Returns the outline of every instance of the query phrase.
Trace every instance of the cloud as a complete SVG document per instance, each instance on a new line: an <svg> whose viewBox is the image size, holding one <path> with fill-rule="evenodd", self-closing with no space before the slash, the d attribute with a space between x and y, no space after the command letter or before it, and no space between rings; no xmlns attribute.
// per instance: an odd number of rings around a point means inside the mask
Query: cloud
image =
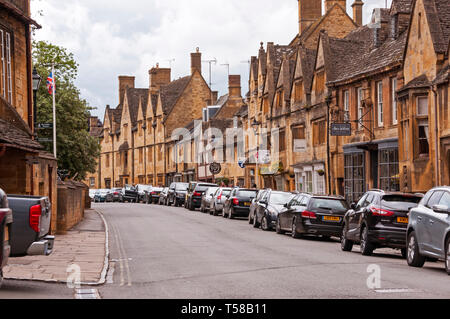
<svg viewBox="0 0 450 319"><path fill-rule="evenodd" d="M137 87L148 87L148 70L157 63L164 67L172 66L173 79L190 74L190 52L194 52L196 47L200 47L204 60L217 59L218 63L212 66L212 76L213 90L219 90L221 94L227 94L227 68L220 64L230 64L230 74L241 74L243 93L247 92L249 67L246 62L253 55L257 55L260 41L287 44L295 36L298 26L297 1L253 0L192 0L188 1L170 0L95 0L73 0L69 1L51 0L32 0L33 15L44 28L36 32L36 39L49 41L54 44L62 46L73 52L80 67L77 82L83 97L94 107L99 109L93 113L102 118L106 103L115 106L118 102L118 89L117 76L122 75L135 75ZM365 0L365 22L368 22L373 8L384 7L384 0ZM209 81L208 64L203 64L203 76ZM351 16L351 3L354 1L348 0L348 11ZM44 16L39 16L38 12L42 12Z"/></svg>

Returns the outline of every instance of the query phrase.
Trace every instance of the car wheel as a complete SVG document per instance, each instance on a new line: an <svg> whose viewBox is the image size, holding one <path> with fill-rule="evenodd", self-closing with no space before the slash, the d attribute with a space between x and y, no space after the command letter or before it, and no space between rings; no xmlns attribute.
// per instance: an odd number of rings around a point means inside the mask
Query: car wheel
<svg viewBox="0 0 450 319"><path fill-rule="evenodd" d="M261 222L261 227L263 231L270 231L271 229L268 223L267 217L265 216L263 216L263 218Z"/></svg>
<svg viewBox="0 0 450 319"><path fill-rule="evenodd" d="M296 220L294 218L292 225L291 235L294 239L298 239L302 237L302 236L297 230Z"/></svg>
<svg viewBox="0 0 450 319"><path fill-rule="evenodd" d="M445 250L446 250L445 255L445 265L447 274L450 276L450 236L449 236L446 241L446 245Z"/></svg>
<svg viewBox="0 0 450 319"><path fill-rule="evenodd" d="M282 230L281 226L281 223L279 218L277 218L276 233L282 235L286 233Z"/></svg>
<svg viewBox="0 0 450 319"><path fill-rule="evenodd" d="M412 267L420 268L423 267L426 261L426 258L420 254L419 247L417 240L417 238L414 231L413 230L408 236L407 259L408 265Z"/></svg>
<svg viewBox="0 0 450 319"><path fill-rule="evenodd" d="M3 281L3 273L1 269L0 271L0 289L2 287Z"/></svg>
<svg viewBox="0 0 450 319"><path fill-rule="evenodd" d="M233 208L230 208L228 212L228 219L233 220L231 219L235 219L234 218Z"/></svg>
<svg viewBox="0 0 450 319"><path fill-rule="evenodd" d="M192 205L192 203L191 203L187 206L189 206L189 210L192 211L194 211L195 210Z"/></svg>
<svg viewBox="0 0 450 319"><path fill-rule="evenodd" d="M371 256L373 253L374 249L373 245L369 242L368 233L368 227L364 227L362 231L361 240L361 252L363 256Z"/></svg>
<svg viewBox="0 0 450 319"><path fill-rule="evenodd" d="M256 213L253 219L253 226L254 228L258 228L260 227L260 223L258 221Z"/></svg>
<svg viewBox="0 0 450 319"><path fill-rule="evenodd" d="M407 248L403 248L402 250L401 248L401 254L403 259L407 259L407 255L408 253Z"/></svg>
<svg viewBox="0 0 450 319"><path fill-rule="evenodd" d="M255 217L251 214L249 214L248 221L251 226L253 223L253 219Z"/></svg>
<svg viewBox="0 0 450 319"><path fill-rule="evenodd" d="M348 232L346 225L344 225L344 226L341 237L341 247L342 251L348 252L352 251L354 243L346 238L347 236L347 230Z"/></svg>

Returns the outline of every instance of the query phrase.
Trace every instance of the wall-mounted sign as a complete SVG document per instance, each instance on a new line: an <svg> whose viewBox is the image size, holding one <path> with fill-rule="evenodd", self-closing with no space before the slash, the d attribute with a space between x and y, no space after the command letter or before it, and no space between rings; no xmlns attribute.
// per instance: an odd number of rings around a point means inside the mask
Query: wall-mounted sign
<svg viewBox="0 0 450 319"><path fill-rule="evenodd" d="M51 129L53 128L53 124L51 123L38 123L37 126L38 129Z"/></svg>
<svg viewBox="0 0 450 319"><path fill-rule="evenodd" d="M331 126L330 132L331 136L351 136L352 134L352 127L351 123L332 123Z"/></svg>
<svg viewBox="0 0 450 319"><path fill-rule="evenodd" d="M210 172L214 175L220 174L221 170L222 172L222 168L220 164L221 163L215 163L217 162L210 164Z"/></svg>
<svg viewBox="0 0 450 319"><path fill-rule="evenodd" d="M237 162L239 163L238 164L240 168L244 169L246 167L245 162L245 160L241 160Z"/></svg>
<svg viewBox="0 0 450 319"><path fill-rule="evenodd" d="M37 141L41 143L49 142L53 142L53 139L49 138L38 138Z"/></svg>
<svg viewBox="0 0 450 319"><path fill-rule="evenodd" d="M294 152L306 152L307 148L307 143L306 139L295 139L294 142Z"/></svg>

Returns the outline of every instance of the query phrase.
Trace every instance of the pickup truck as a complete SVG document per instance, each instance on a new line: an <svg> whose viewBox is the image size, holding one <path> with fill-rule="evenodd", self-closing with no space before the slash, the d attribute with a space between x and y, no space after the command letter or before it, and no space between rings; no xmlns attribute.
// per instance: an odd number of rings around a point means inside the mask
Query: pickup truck
<svg viewBox="0 0 450 319"><path fill-rule="evenodd" d="M48 256L52 253L55 236L49 236L51 219L51 205L48 197L32 196L8 195L9 206L12 211L12 215L14 221L12 225L10 242L11 248L11 256L40 255L44 255Z"/></svg>
<svg viewBox="0 0 450 319"><path fill-rule="evenodd" d="M0 249L1 247L0 254L0 287L3 279L3 274L2 270L7 264L11 249L9 239L13 219L11 210L10 210L7 197L3 190L0 189Z"/></svg>

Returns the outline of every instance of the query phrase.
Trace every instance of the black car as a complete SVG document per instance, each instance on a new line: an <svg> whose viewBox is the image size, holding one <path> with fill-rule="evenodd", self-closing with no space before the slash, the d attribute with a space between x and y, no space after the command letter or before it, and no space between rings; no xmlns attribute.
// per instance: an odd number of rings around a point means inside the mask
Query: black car
<svg viewBox="0 0 450 319"><path fill-rule="evenodd" d="M130 185L125 185L123 193L123 200L126 202L132 202L137 203L139 199L138 194L138 192L136 188Z"/></svg>
<svg viewBox="0 0 450 319"><path fill-rule="evenodd" d="M167 203L169 206L173 205L177 207L184 205L185 200L189 185L188 183L172 183L169 188L168 195Z"/></svg>
<svg viewBox="0 0 450 319"><path fill-rule="evenodd" d="M147 199L147 204L157 204L159 201L160 195L163 190L163 188L159 188L153 187L155 188L152 188L150 193L148 194Z"/></svg>
<svg viewBox="0 0 450 319"><path fill-rule="evenodd" d="M314 235L319 235L325 238L333 237L340 237L342 232L344 217L349 208L347 201L343 197L329 196L316 196L308 194L298 194L285 206L287 209L278 215L276 230L278 234L283 234L286 232L291 232L293 238L298 238L305 234Z"/></svg>
<svg viewBox="0 0 450 319"><path fill-rule="evenodd" d="M217 187L217 184L207 183L201 183L201 182L196 184L194 190L193 188L192 192L188 193L188 201L187 206L189 210L193 211L196 209L201 207L202 197L208 188L213 187Z"/></svg>
<svg viewBox="0 0 450 319"><path fill-rule="evenodd" d="M138 202L141 202L146 203L147 201L148 194L151 192L152 188L152 186L148 185L143 185L140 184L136 185L136 190L138 193Z"/></svg>
<svg viewBox="0 0 450 319"><path fill-rule="evenodd" d="M160 193L158 203L160 205L166 205L167 203L167 197L169 189L168 187L164 188Z"/></svg>
<svg viewBox="0 0 450 319"><path fill-rule="evenodd" d="M409 210L417 206L424 196L417 194L395 193L378 190L371 190L364 195L357 204L352 204L350 209L346 214L344 220L343 231L341 237L341 245L343 251L351 251L355 243L360 243L361 247L361 253L370 257L375 249L387 247L401 250L404 257L406 257L406 245L407 229L409 221Z"/></svg>
<svg viewBox="0 0 450 319"><path fill-rule="evenodd" d="M250 211L250 207L253 200L257 196L258 190L252 189L246 189L236 188L228 195L224 205L223 213L223 217L226 218L232 219L235 217L243 217L248 218Z"/></svg>
<svg viewBox="0 0 450 319"><path fill-rule="evenodd" d="M107 196L106 202L123 202L123 190L120 188L115 188L110 191Z"/></svg>
<svg viewBox="0 0 450 319"><path fill-rule="evenodd" d="M253 224L256 229L260 227L265 231L269 231L275 228L279 214L285 210L285 205L289 203L295 195L291 193L269 190L267 190L259 202L255 210L255 215L253 219Z"/></svg>

